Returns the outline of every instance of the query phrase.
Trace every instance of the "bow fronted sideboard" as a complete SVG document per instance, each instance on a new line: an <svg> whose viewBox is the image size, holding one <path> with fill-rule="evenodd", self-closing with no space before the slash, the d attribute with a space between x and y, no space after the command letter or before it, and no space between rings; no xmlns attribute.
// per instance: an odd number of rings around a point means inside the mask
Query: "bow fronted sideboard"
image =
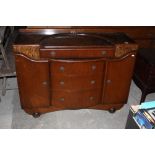
<svg viewBox="0 0 155 155"><path fill-rule="evenodd" d="M138 46L134 41L123 33L117 33L83 32L79 32L71 29L63 30L56 32L51 29L22 29L17 37L13 47L16 63L16 69L21 106L26 112L36 117L43 113L59 110L89 108L93 109L108 110L111 112L115 112L115 110L119 109L127 102L131 80L135 61L136 53Z"/></svg>

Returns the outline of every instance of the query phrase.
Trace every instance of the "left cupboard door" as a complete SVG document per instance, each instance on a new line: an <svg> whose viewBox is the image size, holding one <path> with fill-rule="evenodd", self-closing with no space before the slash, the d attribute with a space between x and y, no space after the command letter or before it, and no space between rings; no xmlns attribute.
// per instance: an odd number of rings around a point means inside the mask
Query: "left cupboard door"
<svg viewBox="0 0 155 155"><path fill-rule="evenodd" d="M17 79L18 83L20 99L22 108L34 108L49 107L50 105L50 90L49 71L49 64L48 60L33 60L21 54L17 54L15 55L16 65Z"/></svg>

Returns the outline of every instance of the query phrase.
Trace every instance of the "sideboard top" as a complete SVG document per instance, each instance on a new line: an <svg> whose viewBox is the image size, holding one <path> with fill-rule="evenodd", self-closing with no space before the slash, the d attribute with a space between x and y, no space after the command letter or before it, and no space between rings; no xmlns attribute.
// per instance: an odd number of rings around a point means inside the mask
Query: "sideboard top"
<svg viewBox="0 0 155 155"><path fill-rule="evenodd" d="M98 32L94 33L83 33L77 32L79 33L73 32L67 32L55 33L51 34L52 30L49 31L49 29L47 30L48 31L44 30L44 33L34 32L36 33L32 32L20 31L14 43L14 45L40 45L42 49L43 48L47 48L64 47L64 48L69 47L77 47L75 46L82 47L89 47L93 46L97 47L106 46L113 46L116 44L125 44L123 43L131 44L135 43L133 40L123 33L103 33Z"/></svg>

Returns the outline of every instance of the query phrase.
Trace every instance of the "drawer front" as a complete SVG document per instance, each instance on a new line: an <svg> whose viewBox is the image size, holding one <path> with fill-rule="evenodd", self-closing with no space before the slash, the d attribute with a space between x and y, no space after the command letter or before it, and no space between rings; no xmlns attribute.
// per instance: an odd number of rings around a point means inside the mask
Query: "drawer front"
<svg viewBox="0 0 155 155"><path fill-rule="evenodd" d="M50 74L51 80L51 100L52 98L51 104L57 107L74 108L78 108L82 107L87 108L85 107L93 106L99 103L102 90L102 85L104 70L104 61L102 60L80 60L78 61L74 60L74 61L51 60L51 67L50 65L51 72L51 76Z"/></svg>
<svg viewBox="0 0 155 155"><path fill-rule="evenodd" d="M50 65L51 72L51 76L86 76L95 75L103 72L104 70L104 62L101 60L72 60L74 61L70 60L51 60L51 67Z"/></svg>
<svg viewBox="0 0 155 155"><path fill-rule="evenodd" d="M114 50L112 49L87 49L89 50L85 49L71 49L73 50L67 49L62 49L64 50L59 49L55 49L51 50L51 49L46 50L44 49L40 49L40 57L43 58L96 58L109 57L113 57L114 55Z"/></svg>
<svg viewBox="0 0 155 155"><path fill-rule="evenodd" d="M50 103L56 107L64 108L68 108L72 109L71 108L75 109L80 108L86 108L90 106L93 106L99 104L101 99L100 100L101 96L101 91L100 89L96 89L96 90L85 91L77 92L71 92L57 91L53 91L52 94L52 103Z"/></svg>
<svg viewBox="0 0 155 155"><path fill-rule="evenodd" d="M56 91L60 90L64 90L69 92L74 91L86 90L91 89L101 88L103 79L103 74L101 73L102 74L98 74L91 76L53 76L52 78L51 87L53 91L58 90Z"/></svg>

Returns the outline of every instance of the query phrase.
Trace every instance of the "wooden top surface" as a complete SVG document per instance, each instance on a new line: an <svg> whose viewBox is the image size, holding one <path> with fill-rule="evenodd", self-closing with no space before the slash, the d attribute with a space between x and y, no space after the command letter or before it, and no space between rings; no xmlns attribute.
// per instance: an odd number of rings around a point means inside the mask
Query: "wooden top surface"
<svg viewBox="0 0 155 155"><path fill-rule="evenodd" d="M16 45L36 45L36 44L41 46L41 48L46 48L65 47L89 47L94 46L98 47L105 46L109 46L111 47L115 45L116 44L133 43L135 42L123 33L67 33L69 32L63 33L58 33L52 34L50 33L48 34L49 31L44 30L44 34L42 33L20 32L14 43Z"/></svg>

